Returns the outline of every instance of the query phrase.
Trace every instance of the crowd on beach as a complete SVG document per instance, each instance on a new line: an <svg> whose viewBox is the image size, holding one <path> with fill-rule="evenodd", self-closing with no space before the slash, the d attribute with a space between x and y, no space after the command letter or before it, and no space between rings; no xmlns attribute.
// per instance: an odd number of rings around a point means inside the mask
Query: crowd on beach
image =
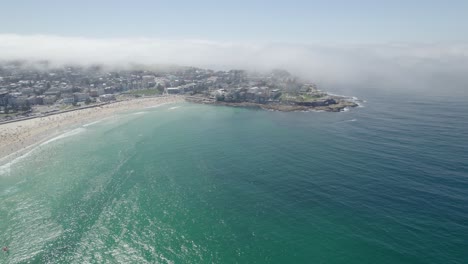
<svg viewBox="0 0 468 264"><path fill-rule="evenodd" d="M132 99L104 105L97 107L84 109L51 115L10 123L0 125L0 159L8 157L13 158L16 156L22 155L21 150L45 140L50 137L62 133L68 128L80 126L111 116L113 114L171 103L184 101L183 97L177 96L165 96L163 97L156 97Z"/></svg>

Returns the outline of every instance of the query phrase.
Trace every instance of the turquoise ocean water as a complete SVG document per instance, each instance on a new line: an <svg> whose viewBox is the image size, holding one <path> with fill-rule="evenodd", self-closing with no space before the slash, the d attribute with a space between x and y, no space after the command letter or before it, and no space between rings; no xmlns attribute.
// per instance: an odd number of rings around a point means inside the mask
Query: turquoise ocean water
<svg viewBox="0 0 468 264"><path fill-rule="evenodd" d="M25 157L0 167L0 246L9 246L9 253L0 252L0 263L445 263L468 263L468 104L465 98L398 97L372 95L362 107L343 113L286 113L182 103L122 114L87 126L72 128L63 135L37 147Z"/></svg>

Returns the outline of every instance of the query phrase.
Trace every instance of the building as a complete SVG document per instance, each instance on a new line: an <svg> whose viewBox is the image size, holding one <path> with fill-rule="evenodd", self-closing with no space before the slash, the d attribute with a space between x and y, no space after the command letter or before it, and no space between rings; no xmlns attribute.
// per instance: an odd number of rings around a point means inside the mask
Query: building
<svg viewBox="0 0 468 264"><path fill-rule="evenodd" d="M9 94L7 90L0 90L0 107L3 107L4 109L4 111L7 107L10 95Z"/></svg>
<svg viewBox="0 0 468 264"><path fill-rule="evenodd" d="M75 93L73 94L74 98L74 102L84 102L89 99L89 95L86 93Z"/></svg>
<svg viewBox="0 0 468 264"><path fill-rule="evenodd" d="M146 76L142 76L142 84L144 88L147 88L154 87L156 83L155 78L154 76L150 75L144 75Z"/></svg>
<svg viewBox="0 0 468 264"><path fill-rule="evenodd" d="M56 88L52 88L48 90L43 94L46 96L59 96L61 92Z"/></svg>
<svg viewBox="0 0 468 264"><path fill-rule="evenodd" d="M31 105L35 105L39 104L37 102L37 97L35 96L29 96L27 99L28 104Z"/></svg>
<svg viewBox="0 0 468 264"><path fill-rule="evenodd" d="M34 92L33 88L27 87L29 88L25 88L21 89L22 94L27 95L28 95L28 96L33 94Z"/></svg>
<svg viewBox="0 0 468 264"><path fill-rule="evenodd" d="M43 104L49 104L47 105L54 104L56 102L57 98L56 96L50 95L46 95L48 96L44 96L43 99Z"/></svg>
<svg viewBox="0 0 468 264"><path fill-rule="evenodd" d="M28 98L29 97L21 95L23 96L11 97L9 102L11 105L21 107L27 105L28 101L27 100Z"/></svg>
<svg viewBox="0 0 468 264"><path fill-rule="evenodd" d="M75 96L72 94L68 94L66 95L62 95L63 99L62 102L65 104L71 104L75 103Z"/></svg>
<svg viewBox="0 0 468 264"><path fill-rule="evenodd" d="M115 101L116 99L114 95L112 94L106 94L99 96L100 101L103 102Z"/></svg>
<svg viewBox="0 0 468 264"><path fill-rule="evenodd" d="M176 94L180 93L180 88L176 88L178 87L174 88L166 88L168 94Z"/></svg>

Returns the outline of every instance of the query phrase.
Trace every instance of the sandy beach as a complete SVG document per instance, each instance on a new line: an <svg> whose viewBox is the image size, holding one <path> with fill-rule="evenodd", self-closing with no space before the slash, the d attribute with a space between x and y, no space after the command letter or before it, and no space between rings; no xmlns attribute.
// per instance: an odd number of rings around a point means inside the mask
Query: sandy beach
<svg viewBox="0 0 468 264"><path fill-rule="evenodd" d="M180 102L184 101L183 97L179 96L165 96L163 97L139 98L116 102L92 108L83 109L20 121L0 125L0 163L11 160L22 155L27 148L34 145L65 132L69 128L80 126L111 116L114 114L127 111L135 110L158 106L165 104Z"/></svg>

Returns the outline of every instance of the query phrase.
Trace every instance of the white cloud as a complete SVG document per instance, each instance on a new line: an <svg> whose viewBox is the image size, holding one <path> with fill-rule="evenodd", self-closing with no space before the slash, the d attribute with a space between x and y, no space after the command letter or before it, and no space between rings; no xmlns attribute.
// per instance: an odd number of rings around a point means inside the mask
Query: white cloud
<svg viewBox="0 0 468 264"><path fill-rule="evenodd" d="M375 85L391 87L407 87L423 89L429 87L438 87L445 83L457 88L468 86L468 44L386 44L320 45L316 44L308 45L271 43L263 44L220 42L204 40L168 40L145 38L137 38L127 39L123 38L107 39L50 36L44 35L28 35L0 34L0 60L48 60L60 64L66 63L91 64L100 63L108 65L124 66L132 63L143 64L166 64L226 69L239 68L250 70L267 70L275 68L284 68L302 77L327 85Z"/></svg>

